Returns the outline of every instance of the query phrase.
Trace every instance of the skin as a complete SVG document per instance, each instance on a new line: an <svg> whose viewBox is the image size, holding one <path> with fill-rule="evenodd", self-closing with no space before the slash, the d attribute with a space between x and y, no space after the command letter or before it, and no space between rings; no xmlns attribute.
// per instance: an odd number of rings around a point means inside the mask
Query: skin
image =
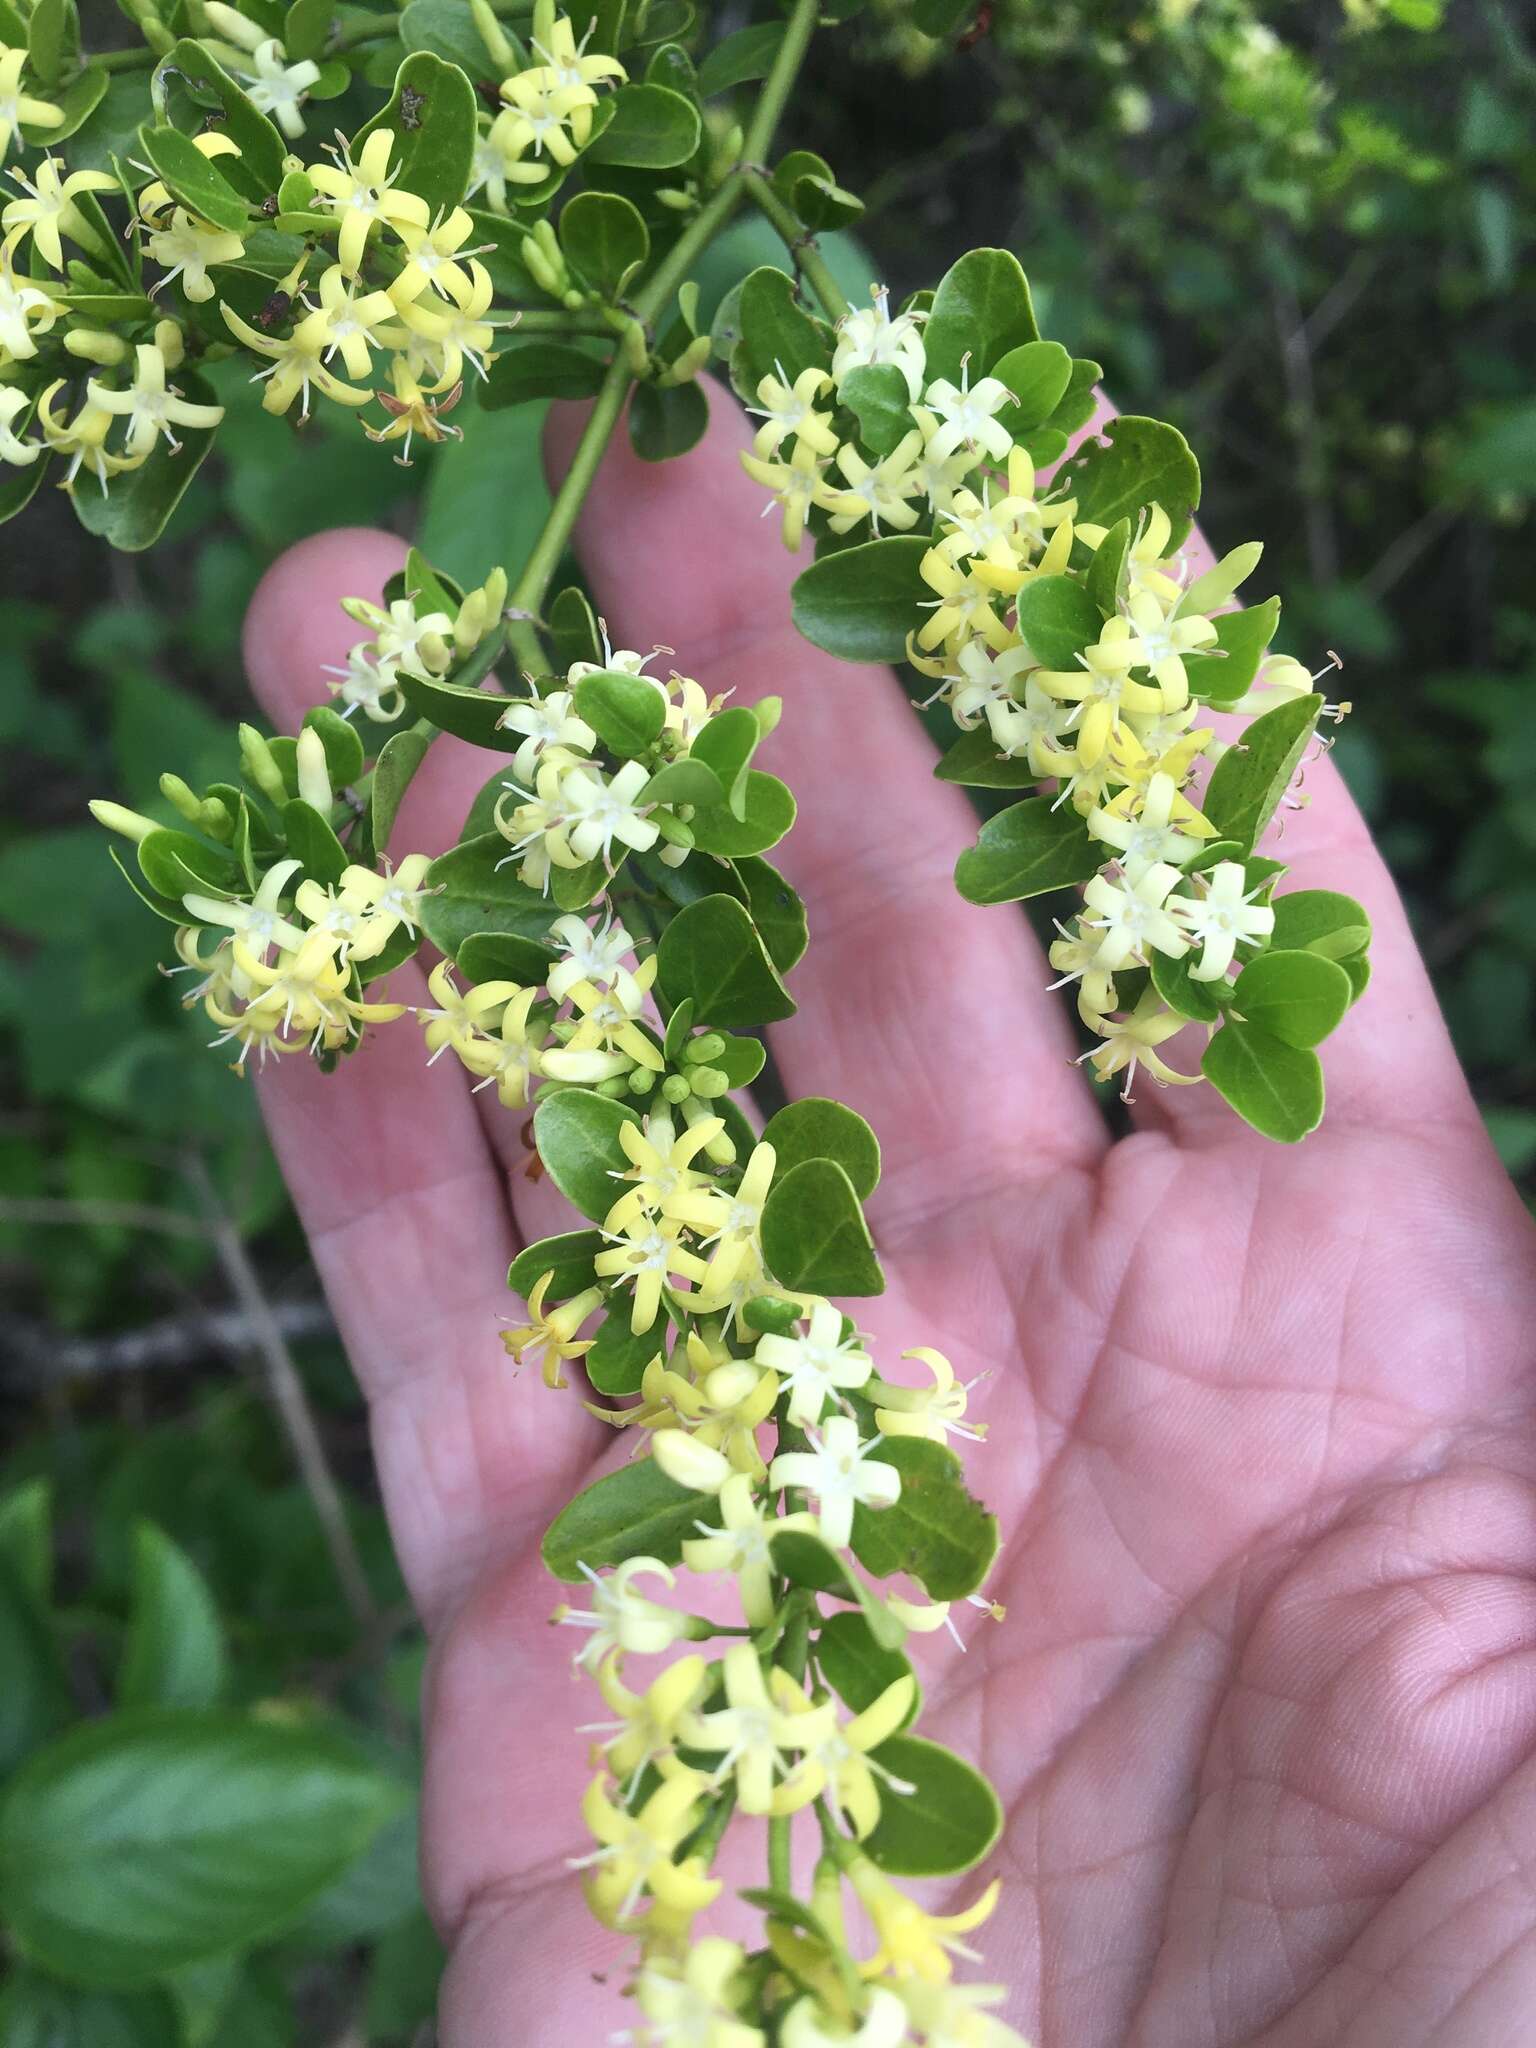
<svg viewBox="0 0 1536 2048"><path fill-rule="evenodd" d="M1252 1136L1209 1090L1138 1085L1134 1134L1112 1146L1023 917L961 903L950 870L975 825L890 676L821 657L791 630L786 558L735 467L740 427L722 404L692 456L652 469L614 452L578 536L617 645L667 641L706 687L786 699L767 758L797 788L801 820L776 856L810 905L814 945L792 981L800 1013L770 1035L789 1092L843 1097L880 1131L886 1172L870 1209L889 1289L858 1312L886 1360L916 1342L946 1351L992 1435L968 1451L974 1485L999 1512L1006 1546L992 1585L1007 1624L959 1609L967 1656L944 1633L915 1641L929 1732L980 1759L1006 1801L1007 1833L991 1865L932 1901L963 1904L994 1869L1005 1881L978 1975L1013 1986L1006 2015L1045 2048L1486 2048L1529 2041L1536 1985L1536 1440L1529 1381L1532 1228L1485 1139L1391 881L1330 763L1308 768L1309 807L1285 820L1286 887L1334 886L1362 899L1377 929L1373 987L1327 1046L1328 1122L1294 1151ZM565 1220L557 1196L528 1176L523 1125L445 1059L429 1069L407 1020L328 1080L295 1059L261 1077L264 1110L370 1407L377 1462L401 1560L431 1636L424 1859L428 1899L452 1951L441 2013L445 2048L525 2048L604 2039L635 2016L619 1996L626 1945L589 1922L564 1859L586 1847L575 1815L597 1696L567 1675L574 1635L545 1625L557 1594L536 1556L540 1529L615 1446L579 1403L511 1370L498 1338L510 1256ZM270 717L289 730L355 634L335 600L379 591L404 551L390 535L350 529L306 541L275 564L252 601L245 640L250 675ZM485 754L442 739L409 793L396 852L448 845L488 771ZM559 416L548 455L559 474L580 420ZM392 994L425 1000L421 968L397 971ZM1192 1070L1200 1039L1188 1032L1171 1057Z"/></svg>

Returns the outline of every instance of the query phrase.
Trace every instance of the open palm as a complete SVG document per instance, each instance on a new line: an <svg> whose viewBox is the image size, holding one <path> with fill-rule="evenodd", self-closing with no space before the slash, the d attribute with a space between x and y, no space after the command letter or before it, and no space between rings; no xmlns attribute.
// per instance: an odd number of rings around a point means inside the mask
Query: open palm
<svg viewBox="0 0 1536 2048"><path fill-rule="evenodd" d="M1399 2048L1529 2042L1536 2001L1536 1435L1525 1371L1535 1297L1530 1229L1482 1134L1389 880L1331 767L1309 770L1310 807L1286 826L1287 886L1338 886L1365 902L1378 930L1374 986L1328 1047L1328 1124L1296 1152L1249 1135L1208 1090L1139 1089L1136 1133L1111 1147L1023 919L959 902L950 871L971 823L891 678L815 655L787 623L790 574L735 467L735 424L720 420L694 456L655 470L611 457L580 542L617 641L670 644L709 688L785 697L777 763L802 800L782 864L809 903L814 943L794 982L800 1013L771 1036L789 1092L841 1096L877 1126L887 1165L870 1213L890 1287L857 1313L886 1352L923 1342L948 1352L992 1429L971 1478L1003 1520L1002 1627L970 1614L965 1657L941 1634L914 1647L930 1700L925 1726L983 1762L1009 1809L985 1973L1015 1986L1008 2015L1046 2048ZM454 1949L441 2020L445 2048L531 2048L602 2041L624 2021L620 1943L588 1921L570 1873L592 1695L573 1686L536 1545L544 1524L613 1442L577 1403L512 1372L497 1336L509 1256L563 1220L553 1191L526 1176L523 1125L399 1026L328 1080L291 1061L261 1082L268 1119L372 1411L376 1453L401 1559L436 1645L429 1688L426 1844L428 1897ZM404 552L388 535L347 530L293 549L257 592L246 631L250 673L274 718L292 724L351 635L336 598L377 592ZM485 755L444 739L410 793L395 845L434 852L450 842L487 771ZM414 964L391 985L414 1000ZM555 423L557 467L573 427Z"/></svg>

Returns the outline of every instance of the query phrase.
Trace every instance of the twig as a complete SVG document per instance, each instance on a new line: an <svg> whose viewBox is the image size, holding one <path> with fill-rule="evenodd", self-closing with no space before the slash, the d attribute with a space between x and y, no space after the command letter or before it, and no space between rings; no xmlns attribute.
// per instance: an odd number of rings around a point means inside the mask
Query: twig
<svg viewBox="0 0 1536 2048"><path fill-rule="evenodd" d="M1379 601L1402 579L1420 558L1455 522L1459 512L1456 508L1442 502L1432 506L1391 542L1361 582L1360 589L1369 598Z"/></svg>
<svg viewBox="0 0 1536 2048"><path fill-rule="evenodd" d="M0 1361L9 1379L44 1385L189 1365L203 1360L209 1353L244 1354L251 1350L255 1335L249 1318L237 1308L194 1307L183 1313L158 1319L131 1330L98 1337L64 1337L42 1322L19 1316L0 1315ZM334 1333L334 1324L327 1306L319 1300L273 1304L272 1313L285 1340L291 1342Z"/></svg>
<svg viewBox="0 0 1536 2048"><path fill-rule="evenodd" d="M1354 307L1375 275L1378 267L1376 258L1363 250L1356 253L1346 270L1302 322L1302 331L1310 348L1317 349Z"/></svg>
<svg viewBox="0 0 1536 2048"><path fill-rule="evenodd" d="M280 1324L237 1228L224 1206L201 1158L189 1153L184 1166L209 1221L209 1235L219 1264L250 1328L252 1344L302 1478L312 1502L340 1585L354 1618L370 1631L377 1625L378 1613L319 1431Z"/></svg>
<svg viewBox="0 0 1536 2048"><path fill-rule="evenodd" d="M75 1199L43 1197L0 1199L0 1223L116 1227L155 1231L206 1238L211 1235L210 1224L201 1217L148 1204L102 1199Z"/></svg>
<svg viewBox="0 0 1536 2048"><path fill-rule="evenodd" d="M1287 393L1287 420L1295 447L1298 483L1301 491L1310 572L1315 583L1325 586L1337 581L1338 551L1324 465L1322 431L1317 409L1310 338L1290 281L1271 277L1271 303Z"/></svg>

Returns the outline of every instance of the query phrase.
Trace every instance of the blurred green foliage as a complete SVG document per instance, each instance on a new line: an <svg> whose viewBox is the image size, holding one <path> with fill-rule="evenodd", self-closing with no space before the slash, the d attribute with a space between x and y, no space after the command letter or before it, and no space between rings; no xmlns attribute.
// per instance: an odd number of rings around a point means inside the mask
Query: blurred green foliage
<svg viewBox="0 0 1536 2048"><path fill-rule="evenodd" d="M228 767L228 726L248 709L237 644L241 610L264 566L290 542L335 523L395 523L466 584L521 556L543 513L536 406L476 418L469 438L399 469L344 422L296 430L258 414L250 387L226 377L230 422L159 551L109 557L48 490L7 537L0 579L0 727L7 779L0 847L1 1274L7 1306L0 1324L0 1637L40 1658L34 1737L120 1703L201 1726L290 1727L345 1746L353 1768L398 1794L345 1872L310 1885L275 1937L239 1940L153 1989L75 1991L22 1971L0 2001L0 2043L243 2042L413 2041L430 2010L438 1953L415 1894L411 1795L420 1655L372 1492L364 1425L339 1349L318 1327L302 1243L260 1136L251 1090L188 1046L206 1032L154 964L162 936L125 899L83 802L101 792L164 815L155 780L167 761L194 782ZM817 56L787 138L820 149L870 208L859 231L877 269L900 293L929 281L966 244L1001 242L1027 263L1048 332L1103 363L1116 400L1173 418L1203 456L1206 526L1218 543L1263 535L1269 584L1287 595L1282 645L1318 664L1336 648L1354 710L1337 753L1394 864L1483 1109L1513 1171L1536 1170L1536 899L1527 775L1536 763L1536 615L1529 604L1529 507L1536 488L1536 386L1533 382L1536 60L1513 12L1471 3L1438 22L1428 0L1278 5L1260 15L1243 0L996 0L986 19L930 0L878 0ZM208 1209L208 1183L289 1325L375 1613L362 1628L249 1347ZM158 1703L135 1691L147 1629L166 1631L190 1690ZM705 299L765 253L739 228Z"/></svg>

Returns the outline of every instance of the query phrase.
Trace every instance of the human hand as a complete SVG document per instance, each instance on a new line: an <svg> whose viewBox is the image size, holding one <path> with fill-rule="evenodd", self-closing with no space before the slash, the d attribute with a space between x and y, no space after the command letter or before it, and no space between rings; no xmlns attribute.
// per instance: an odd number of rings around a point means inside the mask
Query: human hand
<svg viewBox="0 0 1536 2048"><path fill-rule="evenodd" d="M889 1284L858 1316L883 1348L933 1343L950 1355L992 1431L971 1476L1002 1522L1005 1549L992 1587L1009 1618L915 1642L930 1731L978 1759L1009 1809L984 1974L1014 1986L1008 2016L1046 2048L1402 2048L1523 2041L1536 2003L1536 1894L1526 1847L1536 1815L1536 1435L1523 1373L1534 1301L1529 1223L1483 1137L1389 879L1330 763L1308 771L1311 808L1287 821L1288 886L1348 889L1374 922L1376 983L1328 1046L1328 1122L1295 1152L1253 1137L1211 1091L1138 1088L1135 1134L1111 1147L1024 920L959 901L950 874L974 823L889 676L832 662L796 638L786 598L794 567L757 522L724 407L700 450L657 469L611 456L579 540L616 641L668 641L707 687L786 699L775 748L802 807L781 863L809 905L814 943L794 979L800 1014L770 1034L789 1092L841 1096L876 1126L885 1172L869 1210ZM601 2040L624 2022L618 1942L588 1919L565 1858L585 1847L576 1806L588 1769L538 1535L613 1440L578 1404L512 1372L497 1335L506 1265L519 1245L563 1224L558 1197L523 1173L523 1125L400 1027L328 1078L293 1060L260 1079L271 1130L372 1414L377 1462L403 1566L432 1636L424 1847L428 1898L453 1948L441 2019L444 2048L527 2048ZM245 638L251 678L274 720L291 728L353 635L336 599L377 593L404 553L388 535L351 530L308 541L278 562L254 598ZM450 843L487 771L483 755L443 738L407 796L395 844L433 852ZM390 993L417 1001L425 983L415 963L396 971ZM573 429L554 422L557 467Z"/></svg>

